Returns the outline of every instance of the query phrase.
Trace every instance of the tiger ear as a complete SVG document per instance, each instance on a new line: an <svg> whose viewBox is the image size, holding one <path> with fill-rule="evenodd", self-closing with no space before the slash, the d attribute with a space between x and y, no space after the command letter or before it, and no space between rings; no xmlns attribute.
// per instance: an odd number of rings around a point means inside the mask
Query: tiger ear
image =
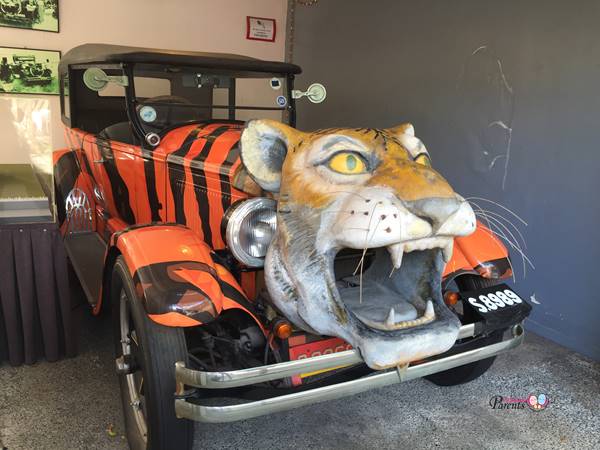
<svg viewBox="0 0 600 450"><path fill-rule="evenodd" d="M290 143L295 135L299 132L293 128L274 120L261 119L248 121L240 139L241 145L240 153L241 159L249 174L262 189L271 192L278 192L281 184L281 171Z"/></svg>
<svg viewBox="0 0 600 450"><path fill-rule="evenodd" d="M398 135L404 134L405 135L415 136L415 132L414 127L411 123L405 123L389 129L393 134Z"/></svg>
<svg viewBox="0 0 600 450"><path fill-rule="evenodd" d="M406 148L413 158L423 153L428 154L427 150L421 140L415 136L415 131L413 125L409 123L405 123L389 129L387 130L392 133L404 148Z"/></svg>

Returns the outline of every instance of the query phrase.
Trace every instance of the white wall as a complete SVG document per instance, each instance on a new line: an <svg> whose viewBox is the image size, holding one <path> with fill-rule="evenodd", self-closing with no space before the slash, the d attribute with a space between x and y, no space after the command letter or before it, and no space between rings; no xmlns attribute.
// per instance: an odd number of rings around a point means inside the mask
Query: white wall
<svg viewBox="0 0 600 450"><path fill-rule="evenodd" d="M66 51L82 43L104 43L183 50L225 52L246 55L268 60L284 60L287 0L64 0L60 0L60 33L55 33L0 27L0 45L10 47L25 47ZM0 146L0 163L28 162L25 139L17 139L12 110L34 96L1 94L0 99L0 135L2 139ZM248 15L276 19L277 35L274 43L249 40L245 39L246 29L246 19ZM39 96L48 100L50 115L51 146L58 149L64 145L58 96Z"/></svg>

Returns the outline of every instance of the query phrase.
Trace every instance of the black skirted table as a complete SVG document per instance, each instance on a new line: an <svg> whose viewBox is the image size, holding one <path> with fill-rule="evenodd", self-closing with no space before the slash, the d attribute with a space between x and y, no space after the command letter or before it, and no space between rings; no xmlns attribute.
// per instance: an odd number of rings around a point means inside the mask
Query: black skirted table
<svg viewBox="0 0 600 450"><path fill-rule="evenodd" d="M0 364L5 361L13 365L32 364L41 359L55 361L65 356L74 356L76 352L76 343L70 297L68 273L66 256L61 235L55 223L34 223L32 224L0 224Z"/></svg>
<svg viewBox="0 0 600 450"><path fill-rule="evenodd" d="M0 165L0 207L0 365L7 362L13 365L32 364L41 359L52 361L76 355L76 339L73 322L66 254L57 224L47 220L52 218L47 199L37 191L35 177L32 182L25 168L14 165Z"/></svg>

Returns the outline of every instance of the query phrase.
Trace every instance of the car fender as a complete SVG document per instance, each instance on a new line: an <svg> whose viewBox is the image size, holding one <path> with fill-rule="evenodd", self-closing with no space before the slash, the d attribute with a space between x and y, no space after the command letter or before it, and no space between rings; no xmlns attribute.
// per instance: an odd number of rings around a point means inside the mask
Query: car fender
<svg viewBox="0 0 600 450"><path fill-rule="evenodd" d="M224 310L235 309L242 310L249 315L263 328L255 313L253 304L249 301L234 276L223 266L214 262L215 255L211 248L198 235L188 228L177 224L158 224L134 226L115 233L111 236L106 258L115 260L115 252L122 255L132 277L138 298L142 301L149 318L165 326L184 327L201 325L210 322L219 316ZM106 270L106 276L110 276L111 270ZM105 263L110 266L110 260Z"/></svg>
<svg viewBox="0 0 600 450"><path fill-rule="evenodd" d="M444 278L464 273L480 274L485 264L493 263L502 268L501 278L506 278L512 274L508 251L502 242L491 230L478 221L476 229L471 235L464 237L458 237L454 239L454 246L452 258L447 262L444 272Z"/></svg>

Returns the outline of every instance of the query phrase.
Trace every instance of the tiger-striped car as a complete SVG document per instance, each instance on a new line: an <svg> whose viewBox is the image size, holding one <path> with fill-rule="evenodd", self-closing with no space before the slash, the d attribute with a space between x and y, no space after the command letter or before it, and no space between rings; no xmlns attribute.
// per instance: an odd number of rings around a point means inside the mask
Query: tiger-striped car
<svg viewBox="0 0 600 450"><path fill-rule="evenodd" d="M506 248L476 219L471 208L431 166L428 153L409 123L390 129L328 129L307 133L295 130L296 98L323 101L325 90L296 91L293 85L299 66L231 55L87 44L71 49L60 61L61 108L67 147L54 152L56 206L67 252L95 316L109 310L113 318L115 365L119 377L129 444L134 449L191 448L194 422L228 422L285 410L423 376L442 386L469 381L485 372L497 354L517 346L524 336L520 324L531 307L501 281L512 273ZM244 397L250 392L255 400L221 405L207 404L208 397Z"/></svg>

